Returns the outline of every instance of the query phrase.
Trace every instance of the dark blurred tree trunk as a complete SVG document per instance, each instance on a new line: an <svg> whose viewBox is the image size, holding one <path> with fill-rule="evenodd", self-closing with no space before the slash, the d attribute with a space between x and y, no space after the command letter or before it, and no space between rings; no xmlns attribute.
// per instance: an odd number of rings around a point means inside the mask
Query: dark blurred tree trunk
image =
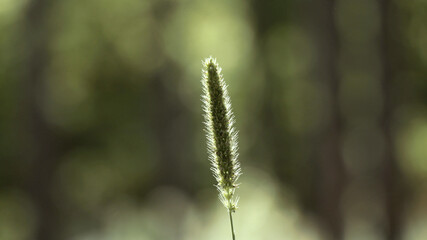
<svg viewBox="0 0 427 240"><path fill-rule="evenodd" d="M164 52L160 32L157 32L153 37L155 41L154 47L156 51L164 60L162 66L152 73L150 82L148 88L152 92L148 95L152 98L145 100L151 103L150 112L151 120L153 128L153 138L156 142L155 146L159 146L158 153L158 171L155 177L156 181L155 185L168 185L177 187L190 193L194 192L194 181L192 181L194 174L193 167L195 156L194 152L190 151L195 128L191 126L190 109L184 105L183 99L180 95L180 81L183 81L179 66L173 61L169 59ZM157 22L161 26L169 25L168 18L176 8L176 2L168 0L160 1L153 5L153 12Z"/></svg>
<svg viewBox="0 0 427 240"><path fill-rule="evenodd" d="M266 45L268 34L271 30L280 25L285 25L287 21L288 17L287 13L289 5L289 1L274 0L270 1L252 0L252 7L254 14L254 22L256 38L256 44L260 46L260 50L255 53L256 65L265 80L260 93L256 97L260 97L260 109L258 109L259 122L261 122L262 128L259 133L261 138L267 148L258 153L253 153L263 156L269 156L266 158L272 160L266 164L272 164L273 168L280 180L291 186L292 185L289 175L283 172L290 168L288 159L289 151L287 148L289 139L287 137L284 121L282 114L283 110L282 98L283 92L283 81L273 74L271 72L268 67L268 57L266 54ZM254 150L259 150L259 148L254 148Z"/></svg>
<svg viewBox="0 0 427 240"><path fill-rule="evenodd" d="M318 79L324 83L328 98L325 104L325 110L328 114L326 127L320 133L319 144L320 150L318 158L319 169L317 195L318 212L323 227L331 238L335 240L343 239L343 220L341 208L341 200L345 184L345 169L343 164L342 151L342 128L343 126L340 108L339 93L339 87L340 81L338 67L339 39L335 19L335 0L323 0L317 2L315 6L311 6L315 11L312 18L315 36L317 36L318 48Z"/></svg>
<svg viewBox="0 0 427 240"><path fill-rule="evenodd" d="M256 133L263 143L260 147L249 148L251 149L249 154L259 156L258 158L263 160L261 165L271 167L282 184L295 193L303 208L310 210L313 200L312 179L313 165L301 153L302 146L301 142L306 140L304 137L291 134L288 127L287 118L283 113L288 112L283 103L283 95L286 90L286 81L274 74L269 66L271 59L269 59L268 42L271 33L284 26L288 26L291 21L297 21L300 19L291 19L300 13L299 11L291 1L277 0L268 1L256 0L252 0L253 22L255 29L255 43L258 47L254 58L258 71L263 79L263 86L258 88L255 95L258 109L249 109L257 113L261 128Z"/></svg>
<svg viewBox="0 0 427 240"><path fill-rule="evenodd" d="M285 24L291 13L290 9L298 11L310 20L311 30L316 39L319 51L316 72L319 80L323 82L327 90L328 100L324 109L329 113L327 127L321 132L315 145L320 148L316 159L318 170L316 185L318 190L316 199L303 199L309 197L315 197L303 192L310 188L311 182L310 175L305 179L291 177L295 175L307 174L307 169L292 169L297 172L291 174L284 172L284 168L295 167L293 162L291 165L287 159L292 149L283 150L289 140L285 135L286 131L283 127L283 120L277 114L276 110L282 107L275 97L283 93L280 81L266 70L265 77L268 82L265 84L262 99L261 120L263 128L262 138L270 148L268 149L273 161L273 165L278 174L285 183L294 187L300 198L306 202L317 202L318 212L322 226L333 239L343 239L343 222L341 210L341 199L345 184L345 176L341 150L342 119L340 111L339 98L339 79L337 63L338 59L339 41L334 19L335 11L335 0L325 0L314 2L303 2L293 6L289 2L275 1L254 1L253 5L257 40L261 46L265 43L266 34L271 28ZM256 56L261 67L265 57L262 52ZM291 181L307 181L306 186Z"/></svg>
<svg viewBox="0 0 427 240"><path fill-rule="evenodd" d="M269 153L273 160L273 166L281 180L286 184L291 186L304 204L312 205L317 201L317 212L322 226L330 237L337 240L343 238L343 222L340 204L345 182L344 168L341 153L341 144L342 122L339 103L339 79L337 65L339 43L337 31L335 26L334 11L335 1L329 0L324 0L316 2L302 2L292 6L289 3L285 4L279 1L253 1L257 39L260 45L265 43L266 34L270 29L279 25L285 25L292 11L301 13L307 19L298 19L303 22L308 22L311 28L312 35L315 36L319 51L316 69L317 80L322 81L327 91L328 101L325 105L325 110L329 113L327 126L320 134L315 142L308 145L318 146L319 150L313 161L317 162L317 180L312 179L310 166L300 169L295 168L296 163L288 159L292 155L291 148L283 149L290 144L294 147L298 144L289 140L291 136L285 136L286 132L283 128L284 119L280 118L276 110L283 107L276 97L284 92L280 81L266 69L265 77L267 82L264 87L261 106L262 138L269 147ZM261 67L265 57L261 51L257 57ZM313 195L313 185L316 185L317 193ZM287 173L285 169L291 169L292 173Z"/></svg>
<svg viewBox="0 0 427 240"><path fill-rule="evenodd" d="M382 64L381 88L383 99L383 108L380 120L380 128L382 132L384 140L384 155L382 161L382 178L384 190L384 201L386 222L385 231L385 239L392 240L397 240L402 239L402 230L403 204L405 199L405 194L403 190L403 175L399 168L395 154L392 122L395 105L395 98L392 96L394 88L393 80L394 70L394 57L398 47L395 43L394 35L397 31L393 21L394 17L390 14L393 10L391 0L380 0L380 4L381 26L379 38L380 50L380 57Z"/></svg>
<svg viewBox="0 0 427 240"><path fill-rule="evenodd" d="M55 202L52 196L53 177L58 157L58 143L52 128L45 118L43 108L43 98L45 94L45 73L49 60L48 48L49 38L47 27L47 20L48 10L51 2L48 0L33 0L29 2L25 18L23 35L26 46L25 50L24 72L22 85L24 97L23 104L25 120L24 128L27 132L23 152L30 165L29 172L28 191L36 209L36 215L37 219L34 240L54 240L58 239L57 233L59 225L59 220Z"/></svg>
<svg viewBox="0 0 427 240"><path fill-rule="evenodd" d="M149 88L153 92L149 95L153 98L148 102L152 102L151 111L153 132L156 143L155 145L160 147L158 151L159 170L156 179L158 184L162 184L174 186L191 191L190 187L195 185L191 183L192 170L190 162L195 158L191 156L190 146L190 142L193 132L189 126L191 119L189 119L190 114L189 109L185 107L177 91L179 88L180 74L177 67L170 63L158 70L151 81Z"/></svg>

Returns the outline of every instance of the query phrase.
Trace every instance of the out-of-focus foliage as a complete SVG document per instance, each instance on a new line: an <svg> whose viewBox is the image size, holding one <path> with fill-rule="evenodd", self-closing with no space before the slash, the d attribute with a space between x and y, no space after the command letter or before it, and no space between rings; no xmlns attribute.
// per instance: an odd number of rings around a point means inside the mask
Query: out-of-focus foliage
<svg viewBox="0 0 427 240"><path fill-rule="evenodd" d="M427 2L422 0L372 0L266 1L112 0L0 0L0 240L188 239L225 239L230 235L226 212L217 201L205 146L201 105L201 60L211 55L220 61L228 84L240 137L240 158L244 174L240 181L240 210L234 215L237 239L327 239L328 234L342 227L342 239L383 239L389 230L386 225L394 215L402 239L417 240L426 238L427 206L427 68ZM322 196L336 196L340 203L331 210L342 218L336 229L329 230L321 210L329 206ZM335 146L339 154L338 163L324 158ZM343 178L334 176L342 160ZM339 141L329 145L328 138L339 134ZM330 188L322 186L329 178L333 180ZM390 178L386 173L389 168L397 169ZM398 195L389 194L396 188L401 190ZM336 186L336 182L343 183L342 189ZM384 1L391 6L386 11ZM333 81L336 72L337 86Z"/></svg>

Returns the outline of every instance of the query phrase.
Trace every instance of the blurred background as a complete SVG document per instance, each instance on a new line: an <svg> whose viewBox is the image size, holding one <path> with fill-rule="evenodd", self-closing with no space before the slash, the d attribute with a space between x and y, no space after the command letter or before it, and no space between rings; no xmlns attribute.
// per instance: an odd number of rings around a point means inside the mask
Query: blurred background
<svg viewBox="0 0 427 240"><path fill-rule="evenodd" d="M237 239L360 240L422 240L427 238L427 0L232 0L201 1L179 0L0 0L0 240L196 240L232 239L226 210L218 200L206 152L201 103L201 60L211 55L218 59L229 88L240 134L240 159L243 170L239 189L240 207L234 216Z"/></svg>

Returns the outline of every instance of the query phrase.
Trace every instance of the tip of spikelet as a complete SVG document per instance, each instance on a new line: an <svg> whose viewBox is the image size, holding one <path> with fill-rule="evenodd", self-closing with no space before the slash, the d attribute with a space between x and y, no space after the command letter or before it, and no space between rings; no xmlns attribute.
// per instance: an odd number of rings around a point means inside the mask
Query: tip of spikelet
<svg viewBox="0 0 427 240"><path fill-rule="evenodd" d="M218 66L216 58L214 58L211 56L207 58L202 61L204 68L205 69L209 71L214 71Z"/></svg>

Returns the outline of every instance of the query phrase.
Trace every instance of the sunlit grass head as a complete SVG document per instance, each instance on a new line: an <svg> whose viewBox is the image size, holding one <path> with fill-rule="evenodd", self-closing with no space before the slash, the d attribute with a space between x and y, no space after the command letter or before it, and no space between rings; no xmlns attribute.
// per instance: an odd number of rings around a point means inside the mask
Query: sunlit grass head
<svg viewBox="0 0 427 240"><path fill-rule="evenodd" d="M217 188L219 192L219 198L227 209L232 212L236 211L238 199L235 195L235 191L238 186L237 181L241 173L240 166L238 160L237 133L233 126L234 122L234 116L232 111L231 102L228 94L227 87L216 59L209 57L203 61L203 76L202 80L203 90L203 94L202 98L204 111L206 133L209 157L212 166L211 169L217 181Z"/></svg>

